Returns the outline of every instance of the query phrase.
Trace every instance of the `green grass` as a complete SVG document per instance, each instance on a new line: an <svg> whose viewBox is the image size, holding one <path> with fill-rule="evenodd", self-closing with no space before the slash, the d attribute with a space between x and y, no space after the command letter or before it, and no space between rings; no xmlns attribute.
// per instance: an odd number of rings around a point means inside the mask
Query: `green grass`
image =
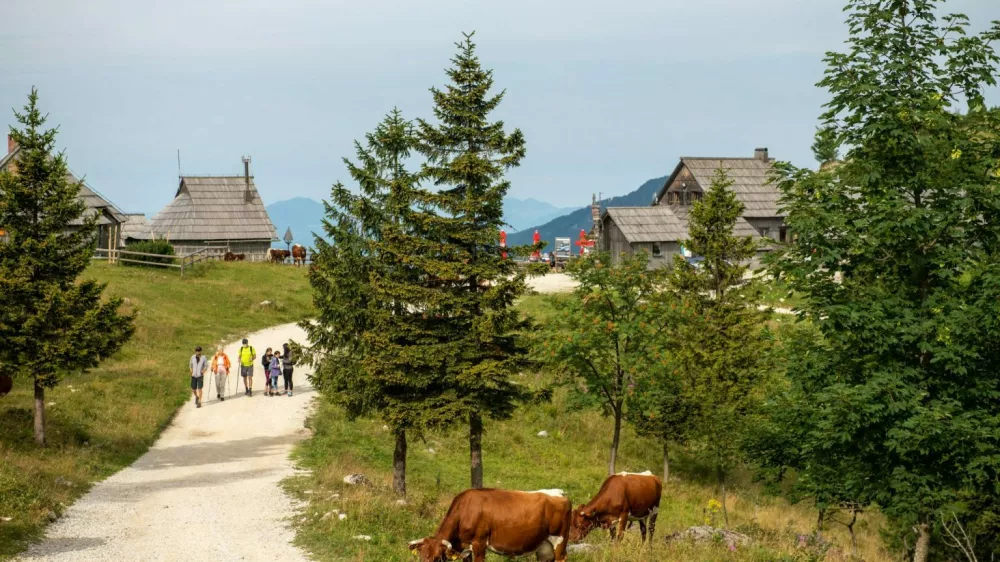
<svg viewBox="0 0 1000 562"><path fill-rule="evenodd" d="M407 541L432 534L454 495L467 487L469 480L467 434L461 425L451 432L426 436L425 441L409 441L407 504L398 506L391 490L393 437L378 420L349 421L338 407L322 400L308 423L314 434L296 448L295 459L308 472L285 481L286 488L306 503L293 525L298 530L298 543L320 560L379 561L413 560L406 549ZM797 547L798 535L814 531L816 512L808 505L792 505L767 493L751 481L748 473L736 474L728 498L731 528L752 536L757 544L732 552L721 546L663 542L663 536L705 523L708 500L717 497L710 466L682 451L672 463L672 481L665 486L654 549L641 548L636 531L631 532L622 546L611 547L605 532L594 533L586 540L600 547L595 553L571 555L571 560L596 562L764 561L824 560L823 554L811 547ZM508 422L488 422L483 444L486 486L525 490L560 488L566 491L574 505L587 501L604 480L612 423L597 412L574 410L565 389L558 389L551 403L523 407ZM618 470L662 472L661 445L637 436L626 426L619 455ZM890 561L878 536L883 520L876 514L866 514L856 528L859 538L859 554L869 562ZM532 296L523 298L518 305L542 323L552 312L551 296ZM823 534L837 545L826 560L848 560L849 539L843 528L835 525ZM352 487L341 482L345 474L361 472L374 481L374 487ZM546 382L545 375L524 375L522 383L533 387ZM334 510L348 514L346 520L340 522ZM548 438L536 437L541 429L550 433ZM371 536L371 542L353 538L359 535ZM491 562L504 559L490 554Z"/></svg>
<svg viewBox="0 0 1000 562"><path fill-rule="evenodd" d="M150 268L112 266L102 263L91 266L84 275L108 283L107 294L128 298L126 307L138 310L136 335L117 355L86 375L67 377L58 388L47 392L47 448L37 448L32 435L32 399L29 381L16 380L14 391L0 401L0 517L12 517L10 522L0 522L0 560L15 554L40 537L50 511L59 514L93 484L127 466L149 448L183 402L189 398L186 362L196 344L208 349L214 345L272 325L300 320L311 315L312 305L305 269L246 263L211 263L199 266L182 280L177 272ZM259 304L267 299L273 303L265 309Z"/></svg>

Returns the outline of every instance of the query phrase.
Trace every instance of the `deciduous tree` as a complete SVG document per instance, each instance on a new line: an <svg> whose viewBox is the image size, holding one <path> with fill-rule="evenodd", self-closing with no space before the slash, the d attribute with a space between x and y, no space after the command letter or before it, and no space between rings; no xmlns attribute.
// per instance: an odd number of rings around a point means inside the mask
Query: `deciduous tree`
<svg viewBox="0 0 1000 562"><path fill-rule="evenodd" d="M847 7L851 33L847 52L827 55L828 70L820 84L831 92L823 121L848 148L841 165L816 172L784 166L782 188L788 223L798 239L774 265L805 298L802 313L821 331L826 345L813 352L823 354L828 368L814 384L815 421L809 438L833 455L865 469L875 491L874 499L898 528L918 530L907 538L917 562L927 560L935 517L970 490L995 490L1000 470L1000 369L997 362L1000 339L1000 128L996 112L985 109L984 89L995 84L999 58L990 44L1000 38L1000 21L981 34L969 34L967 17L956 15L938 17L936 2L928 0L850 0Z"/></svg>

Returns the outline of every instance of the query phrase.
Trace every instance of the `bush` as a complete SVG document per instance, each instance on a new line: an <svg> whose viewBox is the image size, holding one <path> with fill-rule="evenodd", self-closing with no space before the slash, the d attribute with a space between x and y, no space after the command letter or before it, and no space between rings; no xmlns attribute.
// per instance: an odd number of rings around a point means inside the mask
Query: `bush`
<svg viewBox="0 0 1000 562"><path fill-rule="evenodd" d="M174 256L174 248L167 240L151 240L149 241L140 241L127 244L124 250L127 251L161 255L166 256ZM174 258L170 257L134 256L125 255L123 259L135 260L151 264L154 263L174 263ZM123 265L138 266L143 265L142 263L126 262L122 261Z"/></svg>

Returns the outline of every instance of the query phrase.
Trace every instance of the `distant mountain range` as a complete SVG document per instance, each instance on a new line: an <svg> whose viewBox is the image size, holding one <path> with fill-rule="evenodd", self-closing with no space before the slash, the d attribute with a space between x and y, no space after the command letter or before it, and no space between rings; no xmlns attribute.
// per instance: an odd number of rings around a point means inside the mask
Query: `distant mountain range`
<svg viewBox="0 0 1000 562"><path fill-rule="evenodd" d="M314 245L313 233L323 233L322 221L325 213L323 204L309 198L298 197L291 199L277 202L267 206L266 209L275 228L279 241L272 244L276 247L285 248L283 238L287 228L291 228L294 239L294 243L309 247Z"/></svg>
<svg viewBox="0 0 1000 562"><path fill-rule="evenodd" d="M508 235L508 246L531 244L533 231L537 229L542 239L548 242L551 249L555 237L568 237L576 239L581 229L589 231L592 225L590 205L578 208L562 208L530 198L524 199L509 197L504 200L504 219L512 226ZM322 222L324 215L324 205L310 198L299 197L273 203L266 208L279 238L283 238L287 228L291 228L296 243L308 246L313 246L313 233L322 233ZM602 209L611 206L645 206L650 204L655 193L662 187L666 179L662 177L649 180L627 195L612 198L602 202ZM284 241L275 242L275 247L284 247Z"/></svg>
<svg viewBox="0 0 1000 562"><path fill-rule="evenodd" d="M578 237L580 230L590 231L593 224L590 204L543 223L529 227L508 236L507 243L511 246L531 244L534 230L538 230L541 239L549 243L547 248L552 250L555 237L569 237L575 241ZM647 181L633 191L625 195L604 200L601 204L602 209L609 207L636 206L647 206L651 204L654 196L665 183L667 177L659 177Z"/></svg>

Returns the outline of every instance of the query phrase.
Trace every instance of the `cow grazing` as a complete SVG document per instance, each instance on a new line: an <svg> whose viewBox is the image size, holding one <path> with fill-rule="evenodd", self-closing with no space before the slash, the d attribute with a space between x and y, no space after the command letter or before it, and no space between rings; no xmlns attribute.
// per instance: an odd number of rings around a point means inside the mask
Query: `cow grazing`
<svg viewBox="0 0 1000 562"><path fill-rule="evenodd" d="M296 244L291 247L291 256L295 265L304 265L306 258L306 247Z"/></svg>
<svg viewBox="0 0 1000 562"><path fill-rule="evenodd" d="M470 489L456 496L435 535L409 543L410 550L419 557L420 562L442 562L472 556L473 562L485 562L487 550L507 556L518 556L534 554L539 562L565 561L572 514L569 500L558 490L547 490L528 492L491 489Z"/></svg>
<svg viewBox="0 0 1000 562"><path fill-rule="evenodd" d="M268 250L268 259L273 263L282 263L292 254L287 250L281 250L272 248Z"/></svg>
<svg viewBox="0 0 1000 562"><path fill-rule="evenodd" d="M580 541L595 527L609 529L613 540L621 540L630 521L638 521L643 541L645 541L648 521L649 538L652 542L659 506L662 487L661 480L648 471L640 474L623 472L607 478L594 498L589 502L573 511L570 541Z"/></svg>
<svg viewBox="0 0 1000 562"><path fill-rule="evenodd" d="M229 261L241 261L245 260L245 254L236 254L227 251L224 255L223 259L228 262Z"/></svg>

